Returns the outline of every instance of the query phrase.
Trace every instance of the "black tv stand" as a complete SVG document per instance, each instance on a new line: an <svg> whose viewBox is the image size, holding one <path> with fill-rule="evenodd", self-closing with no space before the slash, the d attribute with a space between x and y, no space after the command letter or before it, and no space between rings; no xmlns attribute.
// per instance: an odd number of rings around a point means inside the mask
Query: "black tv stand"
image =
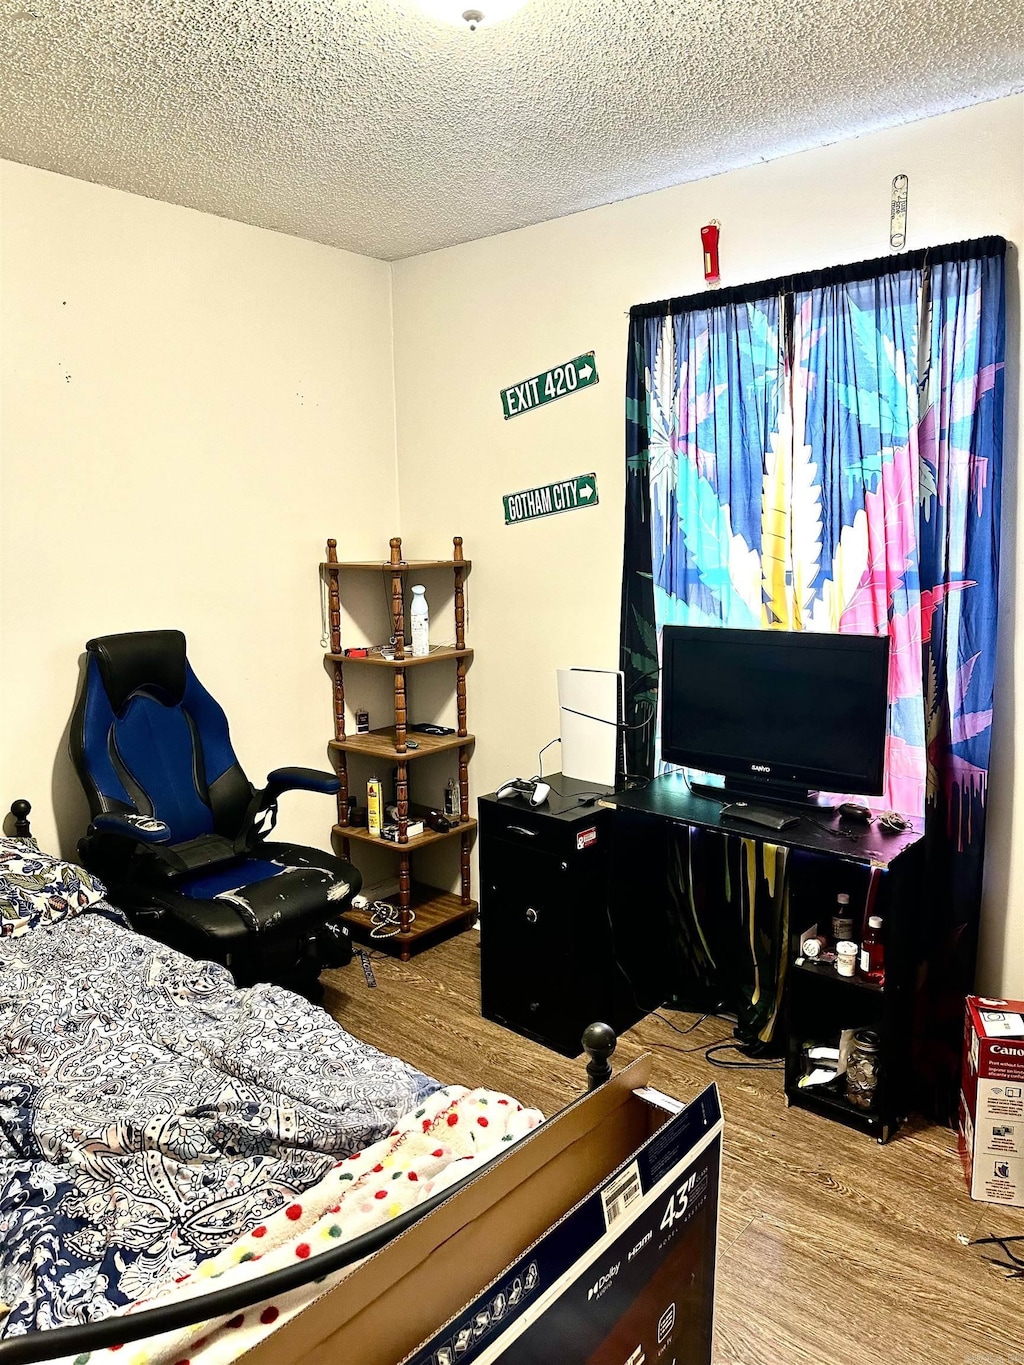
<svg viewBox="0 0 1024 1365"><path fill-rule="evenodd" d="M839 1121L884 1141L895 1131L913 1103L911 1048L916 972L928 923L922 908L921 821L897 832L875 821L849 825L837 811L806 811L783 830L740 826L723 817L724 787L713 786L714 799L706 799L678 770L655 778L644 788L605 798L615 811L610 903L648 916L639 944L646 953L647 988L640 998L646 1002L657 995L695 1013L726 1008L744 1015L756 984L767 985L750 953L749 927L734 917L736 899L721 876L708 877L708 860L690 861L707 834L740 840L747 850L765 844L786 848L784 914L761 919L757 951L779 966L770 993L780 991L768 1046L785 1051L785 1092L787 1103ZM869 912L882 915L886 938L885 983L839 975L833 962L803 956L801 939L813 925L829 937L838 893L848 894L857 943ZM874 1104L864 1110L847 1099L843 1081L811 1088L804 1085L808 1044L838 1045L845 1030L870 1028L881 1036L882 1074ZM750 1041L746 1022L741 1041Z"/></svg>
<svg viewBox="0 0 1024 1365"><path fill-rule="evenodd" d="M809 810L830 812L834 810L835 804L829 797L810 789L767 782L745 782L741 779L730 778L722 781L702 782L688 782L689 789L693 795L725 803L739 801Z"/></svg>

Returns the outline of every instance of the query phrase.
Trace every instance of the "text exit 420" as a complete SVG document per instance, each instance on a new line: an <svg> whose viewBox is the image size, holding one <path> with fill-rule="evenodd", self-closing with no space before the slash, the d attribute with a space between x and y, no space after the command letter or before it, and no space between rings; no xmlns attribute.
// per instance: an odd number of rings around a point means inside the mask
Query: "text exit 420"
<svg viewBox="0 0 1024 1365"><path fill-rule="evenodd" d="M504 415L506 420L593 385L599 380L593 351L500 391Z"/></svg>

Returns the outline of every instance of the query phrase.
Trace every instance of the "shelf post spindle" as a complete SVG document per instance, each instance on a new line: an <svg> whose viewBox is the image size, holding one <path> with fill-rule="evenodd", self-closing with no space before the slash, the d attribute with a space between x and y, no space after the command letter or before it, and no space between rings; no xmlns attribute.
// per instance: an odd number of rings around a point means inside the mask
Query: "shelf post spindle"
<svg viewBox="0 0 1024 1365"><path fill-rule="evenodd" d="M345 697L342 662L340 590L336 539L330 537L327 542L327 561L324 571L327 578L330 653L334 656L331 661L334 732L336 741L346 738L345 721ZM342 750L336 750L336 769L339 780L339 788L337 796L338 824L342 827L348 827L348 778L346 753ZM350 854L349 840L343 839L342 856L348 860Z"/></svg>

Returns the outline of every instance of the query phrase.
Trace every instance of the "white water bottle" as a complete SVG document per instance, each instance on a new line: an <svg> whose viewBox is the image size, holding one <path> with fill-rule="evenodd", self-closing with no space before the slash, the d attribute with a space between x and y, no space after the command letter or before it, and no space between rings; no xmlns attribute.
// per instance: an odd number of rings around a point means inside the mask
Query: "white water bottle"
<svg viewBox="0 0 1024 1365"><path fill-rule="evenodd" d="M429 655L429 611L425 596L425 589L423 585L413 585L412 590L413 595L410 611L411 635L411 654L416 657Z"/></svg>

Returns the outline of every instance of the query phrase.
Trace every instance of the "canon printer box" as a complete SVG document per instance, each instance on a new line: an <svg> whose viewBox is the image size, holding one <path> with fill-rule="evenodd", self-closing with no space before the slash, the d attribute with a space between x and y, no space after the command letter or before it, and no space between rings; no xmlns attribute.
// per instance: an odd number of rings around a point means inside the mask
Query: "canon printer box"
<svg viewBox="0 0 1024 1365"><path fill-rule="evenodd" d="M597 1188L573 1207L402 1365L649 1365L662 1360L680 1365L711 1365L722 1118L716 1086L711 1086L685 1107L654 1090L639 1090L636 1096L675 1115Z"/></svg>
<svg viewBox="0 0 1024 1365"><path fill-rule="evenodd" d="M1024 1207L1024 1002L969 996L966 1002L965 1034L959 1124L959 1147L971 1196L977 1200Z"/></svg>

